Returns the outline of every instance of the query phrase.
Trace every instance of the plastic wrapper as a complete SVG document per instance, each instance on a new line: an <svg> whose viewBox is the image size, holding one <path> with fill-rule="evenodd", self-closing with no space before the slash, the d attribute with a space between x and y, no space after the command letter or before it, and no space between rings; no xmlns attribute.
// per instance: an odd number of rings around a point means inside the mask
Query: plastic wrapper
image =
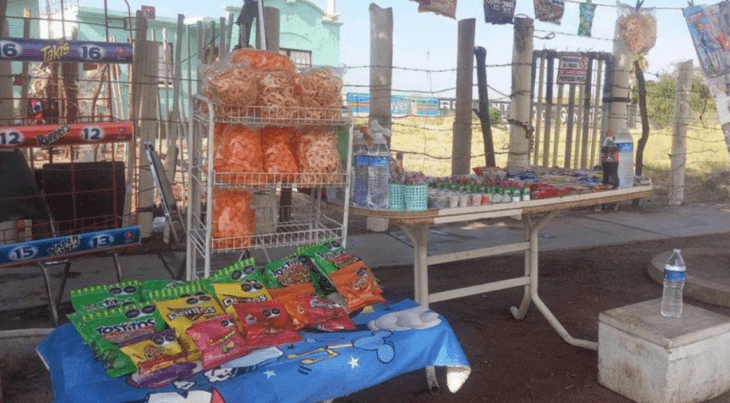
<svg viewBox="0 0 730 403"><path fill-rule="evenodd" d="M217 188L213 188L213 226L212 233L214 250L229 249L237 249L249 247L252 243L253 238L256 230L256 216L254 208L252 207L253 197L252 193L244 190L233 190Z"/></svg>
<svg viewBox="0 0 730 403"><path fill-rule="evenodd" d="M579 13L580 19L578 31L578 36L590 37L591 35L592 24L597 6L594 4L584 3L579 4Z"/></svg>
<svg viewBox="0 0 730 403"><path fill-rule="evenodd" d="M71 291L70 296L73 307L78 312L90 312L109 309L125 305L137 303L144 300L141 290L142 288L142 283L138 281L123 281L123 282L107 285L95 285L77 289Z"/></svg>
<svg viewBox="0 0 730 403"><path fill-rule="evenodd" d="M218 176L218 180L232 184L252 182L258 175L246 175L246 173L259 173L264 171L263 155L261 141L261 136L258 131L239 125L228 125L222 132L220 136L215 138L216 144L214 158L214 171L226 174Z"/></svg>
<svg viewBox="0 0 730 403"><path fill-rule="evenodd" d="M286 310L280 303L275 300L243 304L236 304L235 307L241 328L241 332L244 336L248 348L262 348L291 343L301 340L301 336L297 332L291 319Z"/></svg>
<svg viewBox="0 0 730 403"><path fill-rule="evenodd" d="M230 315L225 315L208 319L194 324L186 330L187 336L191 338L195 343L199 352L202 365L204 370L212 369L226 362L247 354L249 350L244 339L238 331L234 318Z"/></svg>
<svg viewBox="0 0 730 403"><path fill-rule="evenodd" d="M153 279L144 281L142 287L142 293L145 297L145 298L149 299L148 294L149 294L155 291L175 288L187 284L185 281L178 280Z"/></svg>
<svg viewBox="0 0 730 403"><path fill-rule="evenodd" d="M259 74L259 90L257 103L260 107L261 118L266 119L285 124L292 124L294 119L300 118L301 94L301 88L296 79L296 73L289 71L270 71Z"/></svg>
<svg viewBox="0 0 730 403"><path fill-rule="evenodd" d="M164 319L170 327L175 329L179 336L179 340L187 355L188 361L195 361L199 359L199 353L193 340L186 334L186 330L195 323L217 316L225 315L225 311L221 307L206 283L198 281L184 286L169 290L162 290L149 295L154 300Z"/></svg>
<svg viewBox="0 0 730 403"><path fill-rule="evenodd" d="M215 293L221 304L228 314L235 316L235 310L233 305L236 303L245 303L266 301L273 299L270 295L262 282L254 281L246 281L238 283L218 283L214 284Z"/></svg>
<svg viewBox="0 0 730 403"><path fill-rule="evenodd" d="M249 49L239 49L231 52L231 63L239 63L244 62L253 69L260 71L286 71L295 72L295 66L289 57L273 52L263 50Z"/></svg>
<svg viewBox="0 0 730 403"><path fill-rule="evenodd" d="M264 274L267 287L272 288L287 287L311 282L310 273L310 265L314 264L308 256L295 254L290 256L271 261L264 268Z"/></svg>
<svg viewBox="0 0 730 403"><path fill-rule="evenodd" d="M624 42L627 48L632 55L645 54L655 46L657 34L657 24L653 9L639 8L618 2L618 6L617 33Z"/></svg>
<svg viewBox="0 0 730 403"><path fill-rule="evenodd" d="M363 261L361 261L340 270L330 275L331 279L335 283L337 290L347 301L346 311L352 312L370 305L383 302L382 290L378 285L373 274Z"/></svg>
<svg viewBox="0 0 730 403"><path fill-rule="evenodd" d="M483 2L485 18L485 23L500 24L509 24L513 23L515 11L516 0L484 0Z"/></svg>
<svg viewBox="0 0 730 403"><path fill-rule="evenodd" d="M338 120L340 112L333 109L342 109L341 91L342 89L342 79L330 68L313 68L300 73L297 78L301 88L301 102L303 107L308 108L303 111L304 117L310 120Z"/></svg>
<svg viewBox="0 0 730 403"><path fill-rule="evenodd" d="M217 115L228 116L241 114L241 109L256 104L257 98L260 73L247 62L234 62L230 54L203 68L202 76L202 94L217 104Z"/></svg>
<svg viewBox="0 0 730 403"><path fill-rule="evenodd" d="M285 174L294 174L299 172L299 168L292 147L295 140L295 134L292 129L275 127L268 127L261 130L261 135L263 147L264 163L264 171L270 174L278 174L269 177L272 181L293 180L295 177Z"/></svg>
<svg viewBox="0 0 730 403"><path fill-rule="evenodd" d="M157 333L144 336L121 345L121 349L133 362L138 369L131 375L131 383L137 387L154 388L168 385L180 377L181 371L170 368L181 365L187 368L186 356L176 339L174 329L167 329Z"/></svg>
<svg viewBox="0 0 730 403"><path fill-rule="evenodd" d="M212 283L235 283L247 281L256 281L264 283L262 271L257 268L255 260L252 256L251 258L245 259L220 269L208 277L208 280Z"/></svg>
<svg viewBox="0 0 730 403"><path fill-rule="evenodd" d="M338 270L362 260L345 252L345 248L337 241L331 240L329 241L303 246L296 250L295 253L303 254L310 257L325 274L330 274Z"/></svg>
<svg viewBox="0 0 730 403"><path fill-rule="evenodd" d="M565 7L563 0L533 0L534 2L535 16L537 20L544 22L552 23L558 25L560 25L564 12Z"/></svg>
<svg viewBox="0 0 730 403"><path fill-rule="evenodd" d="M333 131L325 131L317 129L305 129L300 135L298 139L297 150L297 157L301 174L300 177L300 183L304 185L313 185L321 183L336 183L340 181L341 167L340 157L338 151L337 144L338 140Z"/></svg>
<svg viewBox="0 0 730 403"><path fill-rule="evenodd" d="M418 12L434 12L434 13L455 19L455 15L457 3L457 0L417 0L419 4Z"/></svg>
<svg viewBox="0 0 730 403"><path fill-rule="evenodd" d="M110 377L116 377L134 372L136 367L129 357L120 350L119 345L141 336L151 335L164 329L165 323L160 313L153 304L134 304L127 306L93 312L70 314L69 318L83 339L92 349L95 355L103 362L105 370Z"/></svg>
<svg viewBox="0 0 730 403"><path fill-rule="evenodd" d="M297 330L312 327L319 330L332 332L337 331L351 330L355 329L355 325L344 310L331 302L321 297L301 294L296 295L287 295L277 299L287 311L291 318Z"/></svg>

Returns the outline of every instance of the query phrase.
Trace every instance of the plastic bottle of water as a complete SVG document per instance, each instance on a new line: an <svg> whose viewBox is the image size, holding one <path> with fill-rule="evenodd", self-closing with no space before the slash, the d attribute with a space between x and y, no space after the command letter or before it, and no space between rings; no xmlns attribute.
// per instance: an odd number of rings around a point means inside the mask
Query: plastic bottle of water
<svg viewBox="0 0 730 403"><path fill-rule="evenodd" d="M369 148L361 132L357 132L354 141L353 145L354 165L352 187L352 196L354 205L363 207L367 206L368 184L369 172L368 174Z"/></svg>
<svg viewBox="0 0 730 403"><path fill-rule="evenodd" d="M665 264L663 292L661 303L661 314L665 317L674 317L678 318L682 316L683 304L683 291L686 275L686 266L679 249L674 249L672 253Z"/></svg>
<svg viewBox="0 0 730 403"><path fill-rule="evenodd" d="M390 166L390 155L385 137L391 135L390 131L381 127L378 122L374 120L371 124L370 130L373 140L369 150L368 183L367 203L369 208L382 209L387 208L389 202L388 197Z"/></svg>
<svg viewBox="0 0 730 403"><path fill-rule="evenodd" d="M620 189L633 187L634 183L634 144L633 139L626 125L622 125L615 136L614 141L618 150L618 175L619 181L618 188Z"/></svg>

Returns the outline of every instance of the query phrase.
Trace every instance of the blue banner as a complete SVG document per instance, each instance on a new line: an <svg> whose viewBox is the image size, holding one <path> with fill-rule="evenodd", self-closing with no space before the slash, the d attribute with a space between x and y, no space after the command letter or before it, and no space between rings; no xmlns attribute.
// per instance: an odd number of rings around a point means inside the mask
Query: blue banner
<svg viewBox="0 0 730 403"><path fill-rule="evenodd" d="M115 247L134 244L140 242L140 230L138 226L106 230L58 237L5 245L0 245L0 266L8 264L12 265L41 260L49 258L99 251Z"/></svg>
<svg viewBox="0 0 730 403"><path fill-rule="evenodd" d="M133 63L133 45L129 43L115 43L84 41L52 40L40 39L1 38L0 43L0 61L24 61L57 62L102 63Z"/></svg>

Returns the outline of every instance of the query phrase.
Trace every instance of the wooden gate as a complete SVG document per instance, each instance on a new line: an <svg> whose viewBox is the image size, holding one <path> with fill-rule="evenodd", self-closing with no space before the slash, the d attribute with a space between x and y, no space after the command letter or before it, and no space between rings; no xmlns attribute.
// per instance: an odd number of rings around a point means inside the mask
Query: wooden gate
<svg viewBox="0 0 730 403"><path fill-rule="evenodd" d="M571 169L589 169L598 164L598 153L600 146L599 128L603 128L606 120L608 103L604 107L603 100L609 98L610 84L613 62L613 57L610 53L588 52L558 52L551 50L539 50L533 52L532 92L532 111L530 124L534 129L533 145L530 155L530 164L543 167L561 167Z"/></svg>

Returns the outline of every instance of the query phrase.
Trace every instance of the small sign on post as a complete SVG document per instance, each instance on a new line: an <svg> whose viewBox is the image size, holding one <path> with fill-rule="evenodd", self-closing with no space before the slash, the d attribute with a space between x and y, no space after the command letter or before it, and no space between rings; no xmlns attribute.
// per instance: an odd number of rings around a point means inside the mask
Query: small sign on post
<svg viewBox="0 0 730 403"><path fill-rule="evenodd" d="M154 20L155 18L155 7L153 6L141 6L142 15L147 19L150 20Z"/></svg>
<svg viewBox="0 0 730 403"><path fill-rule="evenodd" d="M557 83L560 84L585 84L587 79L588 57L577 54L564 54L560 56Z"/></svg>

